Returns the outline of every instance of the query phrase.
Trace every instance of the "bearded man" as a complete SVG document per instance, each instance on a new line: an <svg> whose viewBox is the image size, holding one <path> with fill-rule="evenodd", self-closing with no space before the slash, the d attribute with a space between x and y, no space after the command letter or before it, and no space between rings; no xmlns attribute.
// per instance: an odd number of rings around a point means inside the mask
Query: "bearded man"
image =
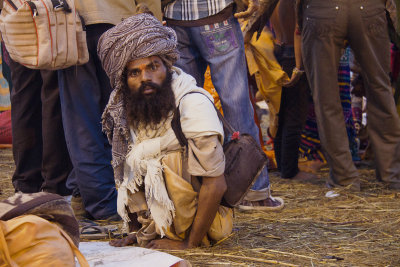
<svg viewBox="0 0 400 267"><path fill-rule="evenodd" d="M195 79L178 68L172 67L178 56L176 34L172 29L163 26L159 21L149 14L139 14L125 20L120 24L104 33L98 43L98 54L114 88L103 116L103 127L112 145L114 170L118 192L118 213L127 222L132 233L122 240L114 240L109 243L114 246L122 246L134 243L152 248L184 249L208 244L212 241L217 241L232 233L232 210L219 204L227 186L224 178L225 160L222 145L223 137L223 127L212 104L212 97L204 89L197 87ZM188 146L184 149L180 145L170 124L176 107L179 107L182 130L188 140Z"/></svg>

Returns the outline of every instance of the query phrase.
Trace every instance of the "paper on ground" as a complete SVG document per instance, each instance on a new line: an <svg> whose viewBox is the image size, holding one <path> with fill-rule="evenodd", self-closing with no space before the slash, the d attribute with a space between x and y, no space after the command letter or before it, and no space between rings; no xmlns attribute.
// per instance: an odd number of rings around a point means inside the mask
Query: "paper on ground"
<svg viewBox="0 0 400 267"><path fill-rule="evenodd" d="M79 249L86 259L91 267L97 266L102 267L129 267L133 266L138 267L142 266L147 267L157 266L158 267L169 267L182 260L179 258L172 255L154 250L147 249L139 247L127 246L129 247L113 247L108 244L108 242L80 242Z"/></svg>
<svg viewBox="0 0 400 267"><path fill-rule="evenodd" d="M325 195L325 197L332 198L334 198L340 196L340 194L334 191L328 191Z"/></svg>

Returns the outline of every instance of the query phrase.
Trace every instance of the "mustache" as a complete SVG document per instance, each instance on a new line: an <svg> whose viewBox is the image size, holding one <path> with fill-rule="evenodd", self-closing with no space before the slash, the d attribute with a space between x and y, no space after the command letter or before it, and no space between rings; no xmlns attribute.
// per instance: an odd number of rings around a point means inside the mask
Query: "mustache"
<svg viewBox="0 0 400 267"><path fill-rule="evenodd" d="M159 92L161 90L161 86L155 83L148 81L150 82L143 82L142 81L141 86L140 86L138 91L142 94L144 91L146 89L150 87L150 88L156 90L154 91Z"/></svg>

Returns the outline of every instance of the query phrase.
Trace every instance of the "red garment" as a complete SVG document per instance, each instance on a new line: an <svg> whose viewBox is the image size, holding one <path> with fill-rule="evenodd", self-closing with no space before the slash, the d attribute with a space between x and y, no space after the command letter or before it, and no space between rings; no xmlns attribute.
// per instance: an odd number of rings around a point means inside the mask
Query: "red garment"
<svg viewBox="0 0 400 267"><path fill-rule="evenodd" d="M1 112L0 115L0 145L7 144L12 144L12 139L11 120L11 110L6 110L8 111Z"/></svg>

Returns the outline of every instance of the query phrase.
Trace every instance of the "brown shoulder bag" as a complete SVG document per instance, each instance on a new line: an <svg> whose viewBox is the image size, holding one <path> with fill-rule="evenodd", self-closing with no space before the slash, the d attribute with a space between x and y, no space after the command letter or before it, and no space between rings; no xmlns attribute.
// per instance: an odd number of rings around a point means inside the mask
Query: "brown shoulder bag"
<svg viewBox="0 0 400 267"><path fill-rule="evenodd" d="M210 100L214 107L220 120L223 123L225 135L230 137L230 140L223 145L225 157L225 177L227 186L227 190L224 195L221 204L230 207L234 207L240 204L240 203L248 191L253 185L268 161L267 157L256 140L250 135L246 133L240 133L232 127ZM188 142L181 128L179 105L176 108L171 124L175 134L181 146L187 146ZM191 92L186 94L197 93L202 94L198 92Z"/></svg>

